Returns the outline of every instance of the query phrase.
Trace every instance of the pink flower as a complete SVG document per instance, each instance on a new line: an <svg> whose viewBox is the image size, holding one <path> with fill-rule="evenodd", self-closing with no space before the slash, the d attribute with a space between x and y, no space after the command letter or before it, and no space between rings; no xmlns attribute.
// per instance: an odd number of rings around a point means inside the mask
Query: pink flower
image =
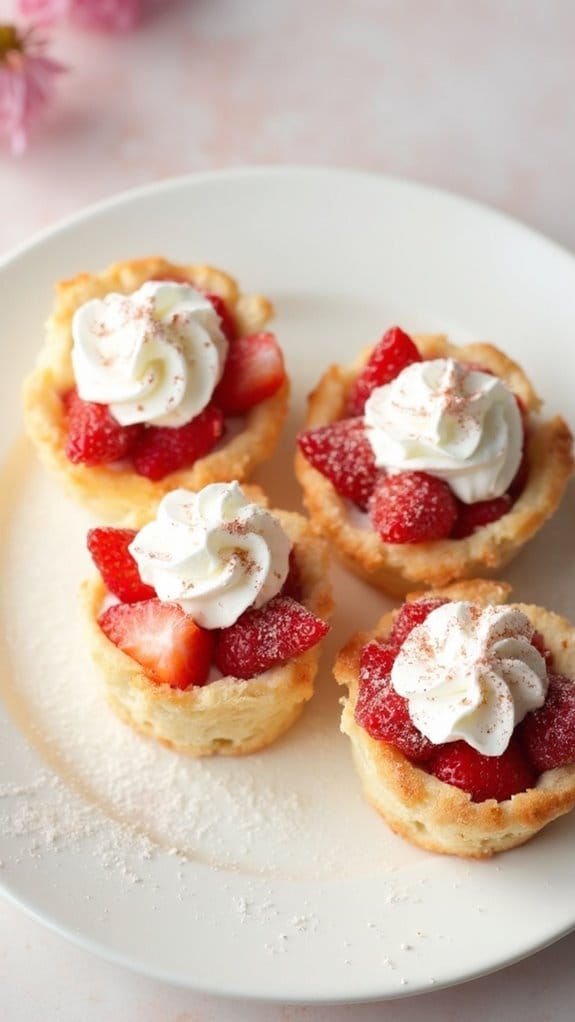
<svg viewBox="0 0 575 1022"><path fill-rule="evenodd" d="M20 13L47 24L68 16L73 23L83 28L114 32L128 31L134 28L139 21L142 13L143 0L19 0Z"/></svg>
<svg viewBox="0 0 575 1022"><path fill-rule="evenodd" d="M22 33L11 24L0 24L0 132L9 139L13 153L20 154L26 148L29 124L34 115L51 97L55 77L64 70L63 66L44 56L45 41L38 38L34 29Z"/></svg>

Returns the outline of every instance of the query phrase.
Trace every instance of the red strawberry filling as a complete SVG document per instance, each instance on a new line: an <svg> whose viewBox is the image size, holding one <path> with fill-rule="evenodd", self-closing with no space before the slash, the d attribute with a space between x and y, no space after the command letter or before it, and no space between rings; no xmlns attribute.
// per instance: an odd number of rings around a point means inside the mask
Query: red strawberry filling
<svg viewBox="0 0 575 1022"><path fill-rule="evenodd" d="M367 509L369 500L374 490L378 474L372 449L367 438L362 418L352 418L339 421L332 424L303 432L298 438L299 447L306 458L315 468L331 481L339 494L349 499L362 509Z"/></svg>
<svg viewBox="0 0 575 1022"><path fill-rule="evenodd" d="M303 582L295 548L290 553L289 571L281 593L259 609L247 609L231 627L214 630L203 629L177 604L158 600L154 588L141 582L137 565L128 548L136 533L132 530L109 527L91 529L88 535L88 548L108 590L121 601L108 607L98 618L101 629L112 642L142 666L151 681L181 689L206 685L213 664L225 675L240 679L248 679L297 657L318 643L330 627L302 604Z"/></svg>
<svg viewBox="0 0 575 1022"><path fill-rule="evenodd" d="M363 415L366 402L373 390L390 382L405 368L414 362L422 361L416 346L409 336L398 327L391 327L375 346L365 366L354 382L349 392L347 411L349 416Z"/></svg>
<svg viewBox="0 0 575 1022"><path fill-rule="evenodd" d="M394 691L391 681L392 666L401 646L414 627L422 623L429 614L447 601L439 598L423 598L403 605L396 617L387 641L372 640L363 647L360 657L358 692L354 719L372 738L392 745L412 762L444 782L460 788L469 793L473 801L480 802L489 799L504 800L535 785L538 777L543 771L575 763L575 681L551 671L553 659L540 633L535 630L531 642L544 657L548 667L549 688L545 702L539 709L531 711L517 726L505 752L499 756L487 756L478 752L462 740L435 745L422 735L411 719L407 700Z"/></svg>
<svg viewBox="0 0 575 1022"><path fill-rule="evenodd" d="M447 483L424 472L403 472L395 475L383 475L376 485L370 504L370 516L373 527L383 541L391 543L417 543L439 540L449 537L457 519L457 502Z"/></svg>
<svg viewBox="0 0 575 1022"><path fill-rule="evenodd" d="M119 648L142 666L150 679L159 684L166 684L173 688L186 689L191 686L201 686L206 683L211 665L214 638L211 632L201 628L177 604L165 603L156 598L130 604L120 603L111 606L100 615L99 624L103 632Z"/></svg>
<svg viewBox="0 0 575 1022"><path fill-rule="evenodd" d="M505 801L515 794L534 786L537 778L536 772L525 756L517 739L512 737L505 751L499 756L487 756L480 753L463 741L454 742L437 747L428 767L429 772L445 783L458 787L469 793L473 802L480 802L490 799Z"/></svg>
<svg viewBox="0 0 575 1022"><path fill-rule="evenodd" d="M97 527L88 531L87 546L94 562L99 571L108 590L123 603L131 603L156 598L156 593L152 587L141 581L137 565L128 548L136 535L136 530L111 527Z"/></svg>
<svg viewBox="0 0 575 1022"><path fill-rule="evenodd" d="M199 415L186 424L175 428L149 426L144 427L132 450L131 457L133 466L138 474L154 481L162 480L167 474L184 468L210 453L224 432L224 418L222 412L214 404L209 404Z"/></svg>
<svg viewBox="0 0 575 1022"><path fill-rule="evenodd" d="M376 344L367 363L352 385L347 400L347 418L303 431L298 438L298 445L308 462L331 482L339 495L350 500L362 510L369 510L371 523L384 543L417 543L448 539L463 539L505 515L522 492L527 480L528 466L525 454L514 479L505 495L467 505L456 498L448 484L425 472L404 472L389 474L376 466L373 452L365 431L363 416L366 401L374 389L391 382L401 371L421 357L413 341L399 327L392 327ZM519 397L525 432L528 415ZM490 373L486 368L469 364L467 367Z"/></svg>
<svg viewBox="0 0 575 1022"><path fill-rule="evenodd" d="M571 679L558 674L550 673L548 694L543 706L527 715L518 727L518 737L525 752L535 768L539 772L575 762L575 686Z"/></svg>
<svg viewBox="0 0 575 1022"><path fill-rule="evenodd" d="M213 401L192 421L180 427L161 427L142 425L123 427L114 419L107 405L84 401L75 390L61 396L67 418L66 455L73 463L95 466L129 459L135 472L156 481L177 470L189 467L210 452L224 433L224 417L243 415L278 391L286 377L282 353L274 334L260 333L239 337L235 320L224 300L219 295L207 294L219 318L221 329L230 344L222 377L214 392Z"/></svg>
<svg viewBox="0 0 575 1022"><path fill-rule="evenodd" d="M259 609L245 611L232 626L219 631L216 639L215 662L222 674L244 679L248 679L278 664L283 663L306 651L319 642L327 633L329 626L297 601L285 596L277 596Z"/></svg>
<svg viewBox="0 0 575 1022"><path fill-rule="evenodd" d="M429 759L435 749L432 743L420 733L411 720L406 699L395 692L391 684L391 669L397 653L397 647L373 641L367 644L362 651L360 666L360 688L355 713L356 719L374 739L386 741L404 754L411 762L422 763Z"/></svg>
<svg viewBox="0 0 575 1022"><path fill-rule="evenodd" d="M279 390L285 379L285 371L282 352L274 335L268 332L261 332L255 334L239 337L230 345L222 378L214 391L213 400L227 416L236 416L244 414L256 405L270 397Z"/></svg>
<svg viewBox="0 0 575 1022"><path fill-rule="evenodd" d="M68 420L68 430L65 448L65 452L71 463L92 466L116 462L129 457L141 433L140 425L123 427L114 419L106 405L82 400L75 390L65 395L65 404Z"/></svg>

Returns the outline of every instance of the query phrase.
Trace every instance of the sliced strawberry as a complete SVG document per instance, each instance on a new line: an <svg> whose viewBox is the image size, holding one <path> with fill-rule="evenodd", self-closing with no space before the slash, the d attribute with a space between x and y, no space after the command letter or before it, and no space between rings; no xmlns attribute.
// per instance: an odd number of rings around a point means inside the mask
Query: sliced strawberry
<svg viewBox="0 0 575 1022"><path fill-rule="evenodd" d="M449 537L457 517L457 502L447 483L423 472L403 472L395 475L381 476L378 480L370 502L370 515L373 526L382 540L388 543L415 543L439 540Z"/></svg>
<svg viewBox="0 0 575 1022"><path fill-rule="evenodd" d="M499 497L468 504L458 501L458 516L451 533L451 539L461 539L470 535L480 528L496 521L509 511L513 503L510 494L505 494Z"/></svg>
<svg viewBox="0 0 575 1022"><path fill-rule="evenodd" d="M289 556L289 567L287 576L281 591L281 596L287 596L296 601L300 601L303 594L303 590L301 573L296 554L295 548L291 548Z"/></svg>
<svg viewBox="0 0 575 1022"><path fill-rule="evenodd" d="M112 642L141 665L152 681L179 689L185 689L191 686L202 686L206 683L211 665L214 641L212 633L201 628L176 604L162 602L156 598L136 603L111 605L98 619L101 629Z"/></svg>
<svg viewBox="0 0 575 1022"><path fill-rule="evenodd" d="M439 746L429 764L427 769L440 780L468 792L473 802L482 802L488 799L494 799L500 802L535 785L537 776L522 750L516 738L512 737L506 750L501 756L486 756L478 752L462 740Z"/></svg>
<svg viewBox="0 0 575 1022"><path fill-rule="evenodd" d="M215 661L222 674L244 679L249 679L276 665L292 659L318 643L329 630L328 624L290 597L279 596L272 599L260 609L247 611L231 626L220 631L216 641Z"/></svg>
<svg viewBox="0 0 575 1022"><path fill-rule="evenodd" d="M398 327L391 327L383 336L373 349L367 363L352 385L348 397L348 406L347 411L349 416L363 415L366 402L373 390L390 382L407 366L422 359L417 348L409 336Z"/></svg>
<svg viewBox="0 0 575 1022"><path fill-rule="evenodd" d="M517 734L530 761L536 770L543 771L570 764L575 762L575 683L569 678L562 675L550 673L547 697L542 707L527 714L523 721L518 725Z"/></svg>
<svg viewBox="0 0 575 1022"><path fill-rule="evenodd" d="M99 571L108 590L125 604L155 598L156 594L152 587L142 582L139 573L137 564L127 548L136 535L135 530L110 527L97 527L89 530L87 537L87 546L94 562Z"/></svg>
<svg viewBox="0 0 575 1022"><path fill-rule="evenodd" d="M65 447L65 454L71 462L93 466L119 461L129 456L141 432L141 425L121 426L112 415L107 405L99 403L84 401L74 389L65 396L65 405L68 416L68 431Z"/></svg>
<svg viewBox="0 0 575 1022"><path fill-rule="evenodd" d="M285 372L283 355L274 334L265 332L261 332L237 338L230 346L222 377L214 393L214 401L222 410L225 415L233 416L242 414L271 396L281 387L285 379Z"/></svg>
<svg viewBox="0 0 575 1022"><path fill-rule="evenodd" d="M132 453L132 462L137 473L154 481L160 480L170 473L193 465L195 461L207 455L213 448L223 433L224 425L222 412L215 406L210 404L192 421L180 427L145 427Z"/></svg>
<svg viewBox="0 0 575 1022"><path fill-rule="evenodd" d="M208 293L205 297L210 301L220 320L221 329L225 337L230 343L236 340L238 333L235 321L224 299L219 295L212 293Z"/></svg>
<svg viewBox="0 0 575 1022"><path fill-rule="evenodd" d="M310 429L299 434L297 441L301 451L312 466L329 479L339 494L349 499L364 511L367 507L370 497L374 489L379 472L376 466L373 451L369 443L362 418L340 420L324 426Z"/></svg>
<svg viewBox="0 0 575 1022"><path fill-rule="evenodd" d="M371 640L361 649L360 660L359 684L354 715L357 722L373 737L377 739L381 738L378 727L380 703L383 703L391 691L391 671L398 652L398 647L388 642L377 640Z"/></svg>
<svg viewBox="0 0 575 1022"><path fill-rule="evenodd" d="M372 640L362 650L360 662L360 685L355 711L355 719L373 739L384 741L398 749L412 762L421 763L429 759L436 748L427 738L420 733L411 720L406 699L394 691L391 682L391 670L398 650L396 646Z"/></svg>
<svg viewBox="0 0 575 1022"><path fill-rule="evenodd" d="M446 599L437 597L426 597L404 603L395 619L388 641L392 645L399 649L407 637L414 628L424 622L431 612L450 601Z"/></svg>

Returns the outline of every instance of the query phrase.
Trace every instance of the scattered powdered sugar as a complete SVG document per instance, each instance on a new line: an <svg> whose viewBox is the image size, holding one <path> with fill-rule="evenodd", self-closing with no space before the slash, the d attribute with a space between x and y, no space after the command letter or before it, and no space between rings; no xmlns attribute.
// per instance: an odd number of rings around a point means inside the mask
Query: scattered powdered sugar
<svg viewBox="0 0 575 1022"><path fill-rule="evenodd" d="M140 883L141 877L128 862L127 851L131 861L144 862L152 857L155 848L146 836L120 826L79 798L73 798L67 786L54 774L48 771L40 771L32 781L26 784L0 784L0 829L5 839L9 839L12 849L10 863L17 865L26 859L43 860L47 854L82 850L88 847L104 870L119 872L128 883Z"/></svg>

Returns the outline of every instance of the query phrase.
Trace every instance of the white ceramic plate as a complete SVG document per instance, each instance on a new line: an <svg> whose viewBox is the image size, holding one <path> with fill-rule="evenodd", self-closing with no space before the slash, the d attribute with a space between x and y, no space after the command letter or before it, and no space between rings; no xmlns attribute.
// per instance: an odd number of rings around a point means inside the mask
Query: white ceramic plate
<svg viewBox="0 0 575 1022"><path fill-rule="evenodd" d="M291 469L295 431L303 419L305 395L328 362L348 359L396 320L409 329L447 329L457 340L488 337L522 360L551 408L570 416L574 372L575 260L549 242L493 212L415 185L354 173L307 169L264 169L179 180L121 197L40 237L0 266L2 373L0 384L0 443L7 462L2 474L0 784L0 879L7 894L46 923L96 952L155 976L214 993L292 1001L344 1001L398 996L458 982L504 965L558 938L575 926L575 817L560 820L523 849L477 865L425 854L395 838L363 801L345 740L338 732L338 695L328 667L335 651L355 628L371 626L389 602L340 570L334 571L338 607L316 697L295 729L263 755L223 762L192 762L130 732L106 708L84 644L76 603L76 589L89 564L82 545L90 517L64 499L20 437L19 383L35 357L55 280L114 260L158 252L180 260L210 261L234 272L245 287L271 295L295 390L289 425L277 455L261 476L276 503L296 507L298 496ZM521 596L575 616L571 492L553 522L529 547L509 573Z"/></svg>

